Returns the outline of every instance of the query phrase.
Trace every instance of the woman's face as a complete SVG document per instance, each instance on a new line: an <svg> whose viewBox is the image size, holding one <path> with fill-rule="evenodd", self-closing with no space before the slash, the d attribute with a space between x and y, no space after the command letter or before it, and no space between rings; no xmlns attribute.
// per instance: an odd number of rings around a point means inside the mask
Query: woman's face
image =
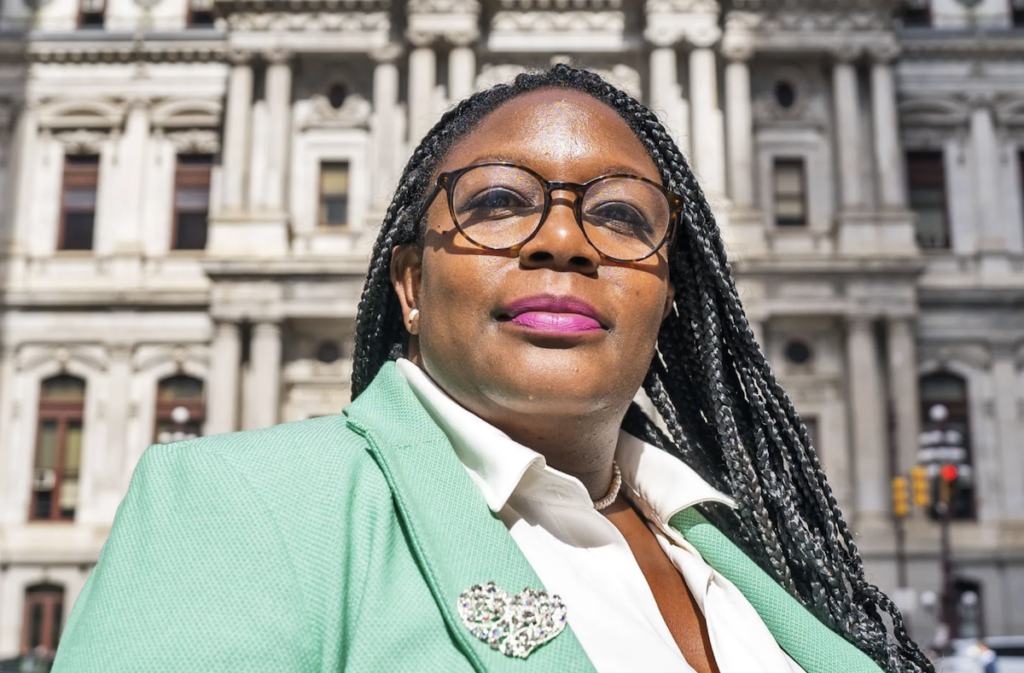
<svg viewBox="0 0 1024 673"><path fill-rule="evenodd" d="M653 355L659 327L669 309L674 295L664 251L638 263L606 263L585 238L574 217L572 192L554 191L551 212L538 233L516 253L487 251L467 241L454 226L443 191L429 208L423 250L412 244L396 247L392 274L412 336L409 353L454 400L500 428L509 415L540 418L603 416L613 412L619 420L641 384ZM484 161L510 161L532 169L548 180L584 183L603 174L628 173L661 182L658 171L627 124L609 107L584 94L552 89L525 94L501 106L454 146L438 171L448 171ZM420 312L410 321L412 308Z"/></svg>

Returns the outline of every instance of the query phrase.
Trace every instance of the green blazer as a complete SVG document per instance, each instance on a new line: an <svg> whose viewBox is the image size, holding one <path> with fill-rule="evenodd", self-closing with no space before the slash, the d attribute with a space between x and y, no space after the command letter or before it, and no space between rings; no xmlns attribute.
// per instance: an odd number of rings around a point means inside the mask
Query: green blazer
<svg viewBox="0 0 1024 673"><path fill-rule="evenodd" d="M595 670L569 627L526 659L510 659L471 635L458 616L456 598L470 586L491 581L510 591L543 586L500 520L491 512L448 442L390 362L366 391L340 415L149 448L142 457L99 560L71 613L57 655L54 673L87 673L212 671L286 673L341 671L398 672L520 671L553 672ZM876 664L820 623L694 510L685 510L670 521L718 571L735 583L757 610L779 643L809 673L880 673Z"/></svg>

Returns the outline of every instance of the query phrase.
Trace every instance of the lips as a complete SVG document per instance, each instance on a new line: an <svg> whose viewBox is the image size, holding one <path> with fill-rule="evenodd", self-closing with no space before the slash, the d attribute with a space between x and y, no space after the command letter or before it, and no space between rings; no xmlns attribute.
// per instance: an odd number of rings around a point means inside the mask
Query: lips
<svg viewBox="0 0 1024 673"><path fill-rule="evenodd" d="M501 317L520 327L536 331L560 334L574 334L598 331L604 329L598 313L590 304L572 297L556 297L544 295L524 298L514 301L506 307Z"/></svg>

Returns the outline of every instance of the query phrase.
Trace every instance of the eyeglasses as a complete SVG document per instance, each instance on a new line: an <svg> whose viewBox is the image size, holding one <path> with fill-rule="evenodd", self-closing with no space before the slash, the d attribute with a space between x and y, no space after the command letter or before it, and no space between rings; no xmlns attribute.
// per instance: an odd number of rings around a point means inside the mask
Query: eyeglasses
<svg viewBox="0 0 1024 673"><path fill-rule="evenodd" d="M589 244L609 261L638 262L656 253L671 236L683 205L684 198L645 178L620 174L600 176L582 184L562 181L548 181L531 169L508 162L485 162L440 174L422 209L425 213L442 188L446 191L449 210L455 225L465 238L479 247L491 250L513 250L521 247L534 237L543 225L551 209L553 191L570 191L576 196L573 206L576 220Z"/></svg>

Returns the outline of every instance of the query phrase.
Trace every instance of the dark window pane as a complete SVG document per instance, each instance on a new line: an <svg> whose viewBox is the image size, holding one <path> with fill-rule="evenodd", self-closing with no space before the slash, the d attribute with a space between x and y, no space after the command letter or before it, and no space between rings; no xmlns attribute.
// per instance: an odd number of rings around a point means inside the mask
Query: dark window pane
<svg viewBox="0 0 1024 673"><path fill-rule="evenodd" d="M177 216L175 244L175 249L182 250L204 250L207 242L208 218L205 212L199 213L179 212Z"/></svg>
<svg viewBox="0 0 1024 673"><path fill-rule="evenodd" d="M793 159L777 158L774 163L774 177L775 223L779 226L803 226L807 224L806 207L806 189L804 163L802 159Z"/></svg>
<svg viewBox="0 0 1024 673"><path fill-rule="evenodd" d="M99 155L81 154L70 154L65 156L65 164L73 166L98 166L99 162Z"/></svg>
<svg viewBox="0 0 1024 673"><path fill-rule="evenodd" d="M81 379L71 376L62 375L51 377L43 382L41 388L41 397L46 400L60 400L64 401L75 400L84 400L85 392L85 382Z"/></svg>
<svg viewBox="0 0 1024 673"><path fill-rule="evenodd" d="M348 224L349 167L347 163L337 162L326 162L321 164L320 187L320 226L344 226Z"/></svg>
<svg viewBox="0 0 1024 673"><path fill-rule="evenodd" d="M927 249L943 249L949 247L948 219L947 217L945 173L943 155L941 151L916 151L907 153L907 177L909 206L915 212L915 223L918 242L921 247Z"/></svg>
<svg viewBox="0 0 1024 673"><path fill-rule="evenodd" d="M184 400L192 400L201 399L203 395L203 381L187 376L174 376L160 382L158 386L158 399L161 401Z"/></svg>
<svg viewBox="0 0 1024 673"><path fill-rule="evenodd" d="M35 507L32 519L50 519L51 513L53 490L40 490L35 492Z"/></svg>
<svg viewBox="0 0 1024 673"><path fill-rule="evenodd" d="M54 601L52 611L51 640L52 646L55 650L59 642L62 630L63 610L63 601L59 598Z"/></svg>
<svg viewBox="0 0 1024 673"><path fill-rule="evenodd" d="M43 632L42 634L43 624L43 605L38 602L32 602L30 609L30 613L29 640L28 644L30 649L36 648L42 644Z"/></svg>
<svg viewBox="0 0 1024 673"><path fill-rule="evenodd" d="M79 211L94 211L96 206L96 189L88 187L65 187L63 197L63 204L65 209Z"/></svg>
<svg viewBox="0 0 1024 673"><path fill-rule="evenodd" d="M91 250L93 246L93 235L95 214L91 212L66 212L64 218L64 229L60 249L65 250Z"/></svg>
<svg viewBox="0 0 1024 673"><path fill-rule="evenodd" d="M215 25L215 17L212 11L198 10L192 10L190 16L189 27L210 27Z"/></svg>

